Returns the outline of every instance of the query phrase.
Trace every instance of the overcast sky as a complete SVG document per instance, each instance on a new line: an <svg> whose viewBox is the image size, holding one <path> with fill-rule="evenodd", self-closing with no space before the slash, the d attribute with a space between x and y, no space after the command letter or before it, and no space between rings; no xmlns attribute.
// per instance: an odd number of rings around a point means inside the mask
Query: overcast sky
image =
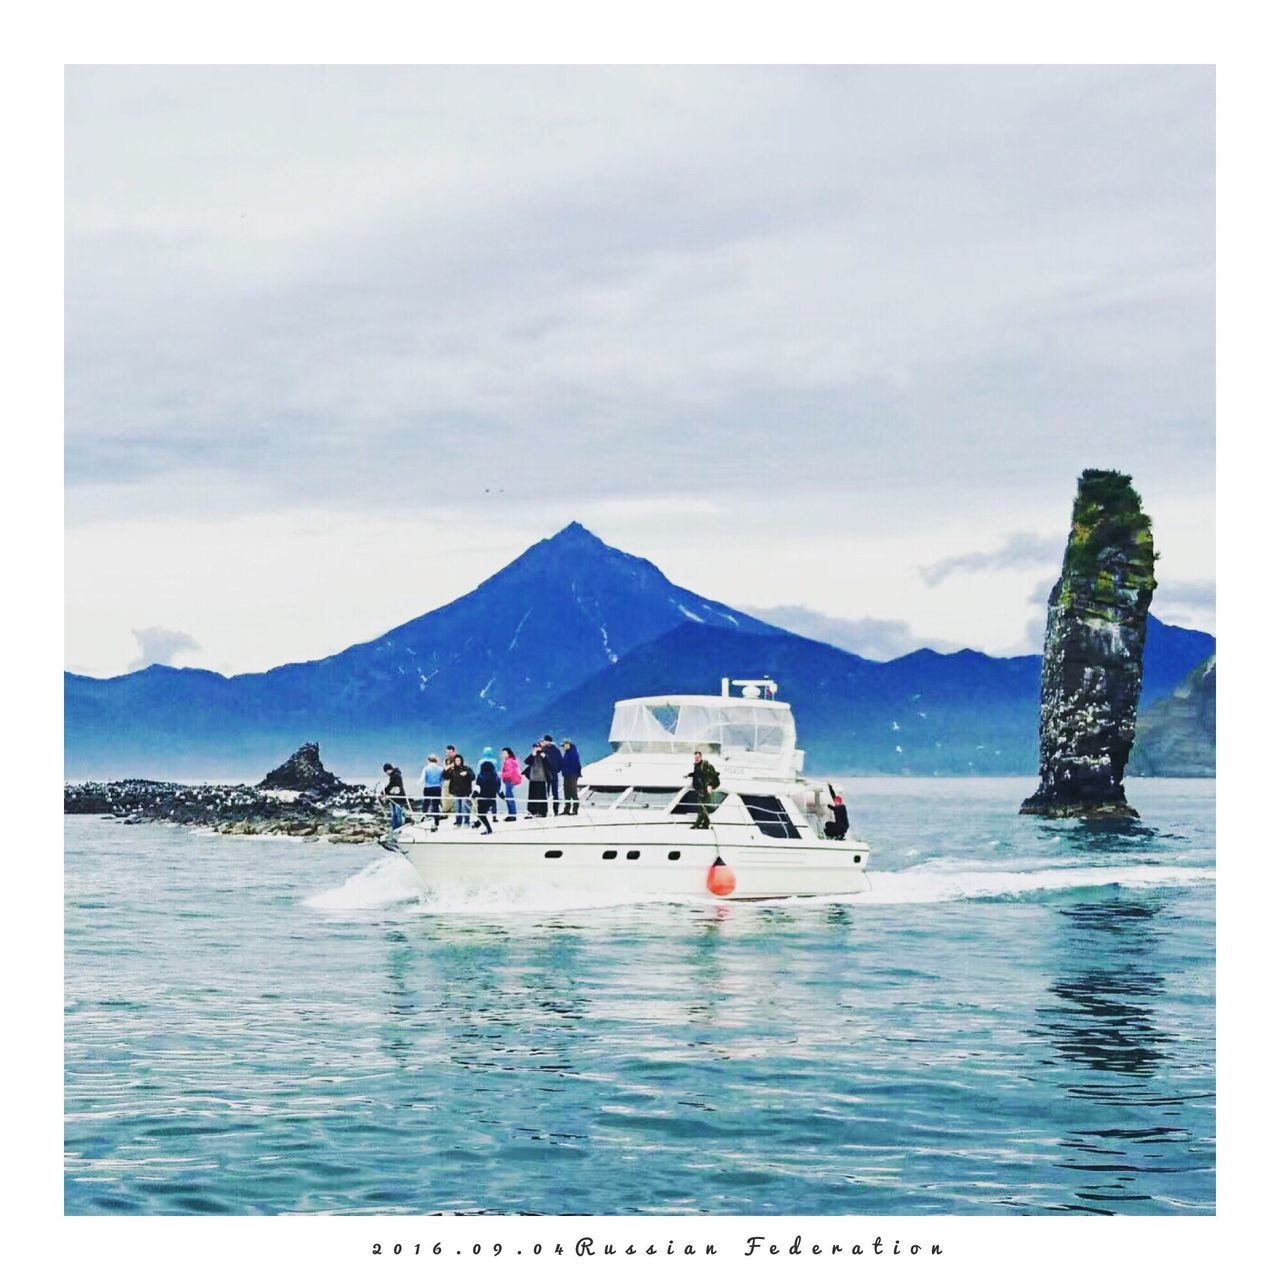
<svg viewBox="0 0 1280 1280"><path fill-rule="evenodd" d="M571 519L657 564L680 584L745 608L802 608L879 658L924 642L1020 653L1034 649L1082 467L1118 467L1133 473L1162 551L1155 611L1167 621L1214 627L1214 81L1210 69L1113 68L413 69L69 69L66 84L66 307L67 667L103 676L156 660L236 672L325 655L448 601Z"/></svg>

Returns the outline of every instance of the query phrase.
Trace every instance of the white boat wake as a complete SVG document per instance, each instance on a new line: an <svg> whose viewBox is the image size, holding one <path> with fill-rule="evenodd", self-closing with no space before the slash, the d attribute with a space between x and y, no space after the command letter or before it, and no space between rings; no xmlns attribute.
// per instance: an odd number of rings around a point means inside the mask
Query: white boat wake
<svg viewBox="0 0 1280 1280"><path fill-rule="evenodd" d="M948 869L932 865L872 873L870 891L855 895L834 895L726 904L708 896L697 901L705 905L731 906L735 910L767 909L778 906L818 906L842 903L862 909L881 907L966 901L1031 899L1039 895L1113 887L1125 889L1173 888L1216 881L1213 868L1157 865L1093 866L1023 870L985 870L968 863ZM411 916L536 913L602 909L675 901L668 897L645 897L554 889L543 884L499 885L489 889L436 895L424 893L413 868L400 855L387 855L373 862L336 887L315 894L305 900L306 907L337 913L405 908Z"/></svg>
<svg viewBox="0 0 1280 1280"><path fill-rule="evenodd" d="M926 865L905 870L872 872L870 891L854 901L860 907L937 903L968 900L1029 898L1041 894L1109 887L1141 889L1196 884L1216 879L1213 868L1141 865L1117 866L1087 866L1025 870L981 870L977 869L941 870Z"/></svg>

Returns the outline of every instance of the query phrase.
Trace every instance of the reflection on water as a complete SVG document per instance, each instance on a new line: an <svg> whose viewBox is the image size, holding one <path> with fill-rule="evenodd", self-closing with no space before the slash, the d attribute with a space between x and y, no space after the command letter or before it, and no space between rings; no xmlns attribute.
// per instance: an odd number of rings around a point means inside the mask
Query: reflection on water
<svg viewBox="0 0 1280 1280"><path fill-rule="evenodd" d="M1095 1070L1128 1076L1150 1076L1163 1055L1158 1047L1170 1038L1155 1027L1153 1006L1164 980L1143 958L1153 947L1152 923L1159 909L1132 903L1099 903L1074 905L1059 912L1086 940L1073 935L1064 949L1068 955L1086 962L1091 952L1086 936L1097 931L1107 934L1106 966L1083 963L1049 985L1049 991L1059 1002L1039 1010L1045 1033L1065 1060ZM1102 1091L1109 1097L1134 1089L1134 1081L1122 1080L1118 1082L1073 1084L1070 1089Z"/></svg>
<svg viewBox="0 0 1280 1280"><path fill-rule="evenodd" d="M1185 1108L1210 1100L1211 1093L1171 1094L1165 1086L1163 1067L1175 1037L1161 1026L1157 1012L1166 987L1160 959L1162 904L1116 900L1072 905L1056 913L1068 926L1060 932L1057 948L1065 971L1047 987L1055 1002L1036 1009L1040 1024L1031 1034L1049 1039L1058 1057L1044 1060L1046 1066L1064 1065L1056 1084L1072 1101L1086 1100L1093 1117L1107 1117L1106 1122L1068 1131L1060 1141L1068 1155L1061 1167L1083 1175L1063 1210L1098 1213L1133 1212L1154 1207L1155 1193L1134 1185L1198 1166L1186 1157L1192 1138L1184 1124L1131 1122L1132 1108L1151 1108L1165 1121L1178 1119Z"/></svg>

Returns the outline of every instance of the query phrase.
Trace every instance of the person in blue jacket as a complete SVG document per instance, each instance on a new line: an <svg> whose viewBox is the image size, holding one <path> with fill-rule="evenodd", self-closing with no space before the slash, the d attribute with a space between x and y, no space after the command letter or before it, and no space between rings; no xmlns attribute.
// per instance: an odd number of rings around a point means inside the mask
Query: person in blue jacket
<svg viewBox="0 0 1280 1280"><path fill-rule="evenodd" d="M561 751L556 747L553 737L548 733L542 738L542 755L548 775L547 788L552 800L552 809L554 814L560 814L560 778L562 763Z"/></svg>
<svg viewBox="0 0 1280 1280"><path fill-rule="evenodd" d="M562 752L561 773L563 780L565 814L576 815L579 810L579 800L578 785L582 770L580 756L576 746L570 739L564 739L561 745Z"/></svg>
<svg viewBox="0 0 1280 1280"><path fill-rule="evenodd" d="M438 828L441 818L441 800L444 774L443 767L435 754L429 754L420 776L423 789L423 816L431 815L434 820L433 830Z"/></svg>

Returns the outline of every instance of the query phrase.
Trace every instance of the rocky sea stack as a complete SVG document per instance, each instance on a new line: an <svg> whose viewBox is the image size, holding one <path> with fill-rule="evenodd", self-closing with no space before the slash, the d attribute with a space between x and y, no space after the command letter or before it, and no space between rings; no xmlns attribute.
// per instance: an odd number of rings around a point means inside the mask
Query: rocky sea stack
<svg viewBox="0 0 1280 1280"><path fill-rule="evenodd" d="M1137 817L1124 796L1123 777L1133 743L1149 605L1156 585L1154 574L1155 553L1150 523L1128 476L1114 471L1086 470L1080 476L1061 576L1050 594L1041 683L1039 788L1021 807L1021 813L1058 817Z"/></svg>
<svg viewBox="0 0 1280 1280"><path fill-rule="evenodd" d="M300 791L320 796L329 795L344 789L345 785L337 776L325 769L320 759L318 743L311 742L302 744L284 763L273 770L258 784L259 789Z"/></svg>

